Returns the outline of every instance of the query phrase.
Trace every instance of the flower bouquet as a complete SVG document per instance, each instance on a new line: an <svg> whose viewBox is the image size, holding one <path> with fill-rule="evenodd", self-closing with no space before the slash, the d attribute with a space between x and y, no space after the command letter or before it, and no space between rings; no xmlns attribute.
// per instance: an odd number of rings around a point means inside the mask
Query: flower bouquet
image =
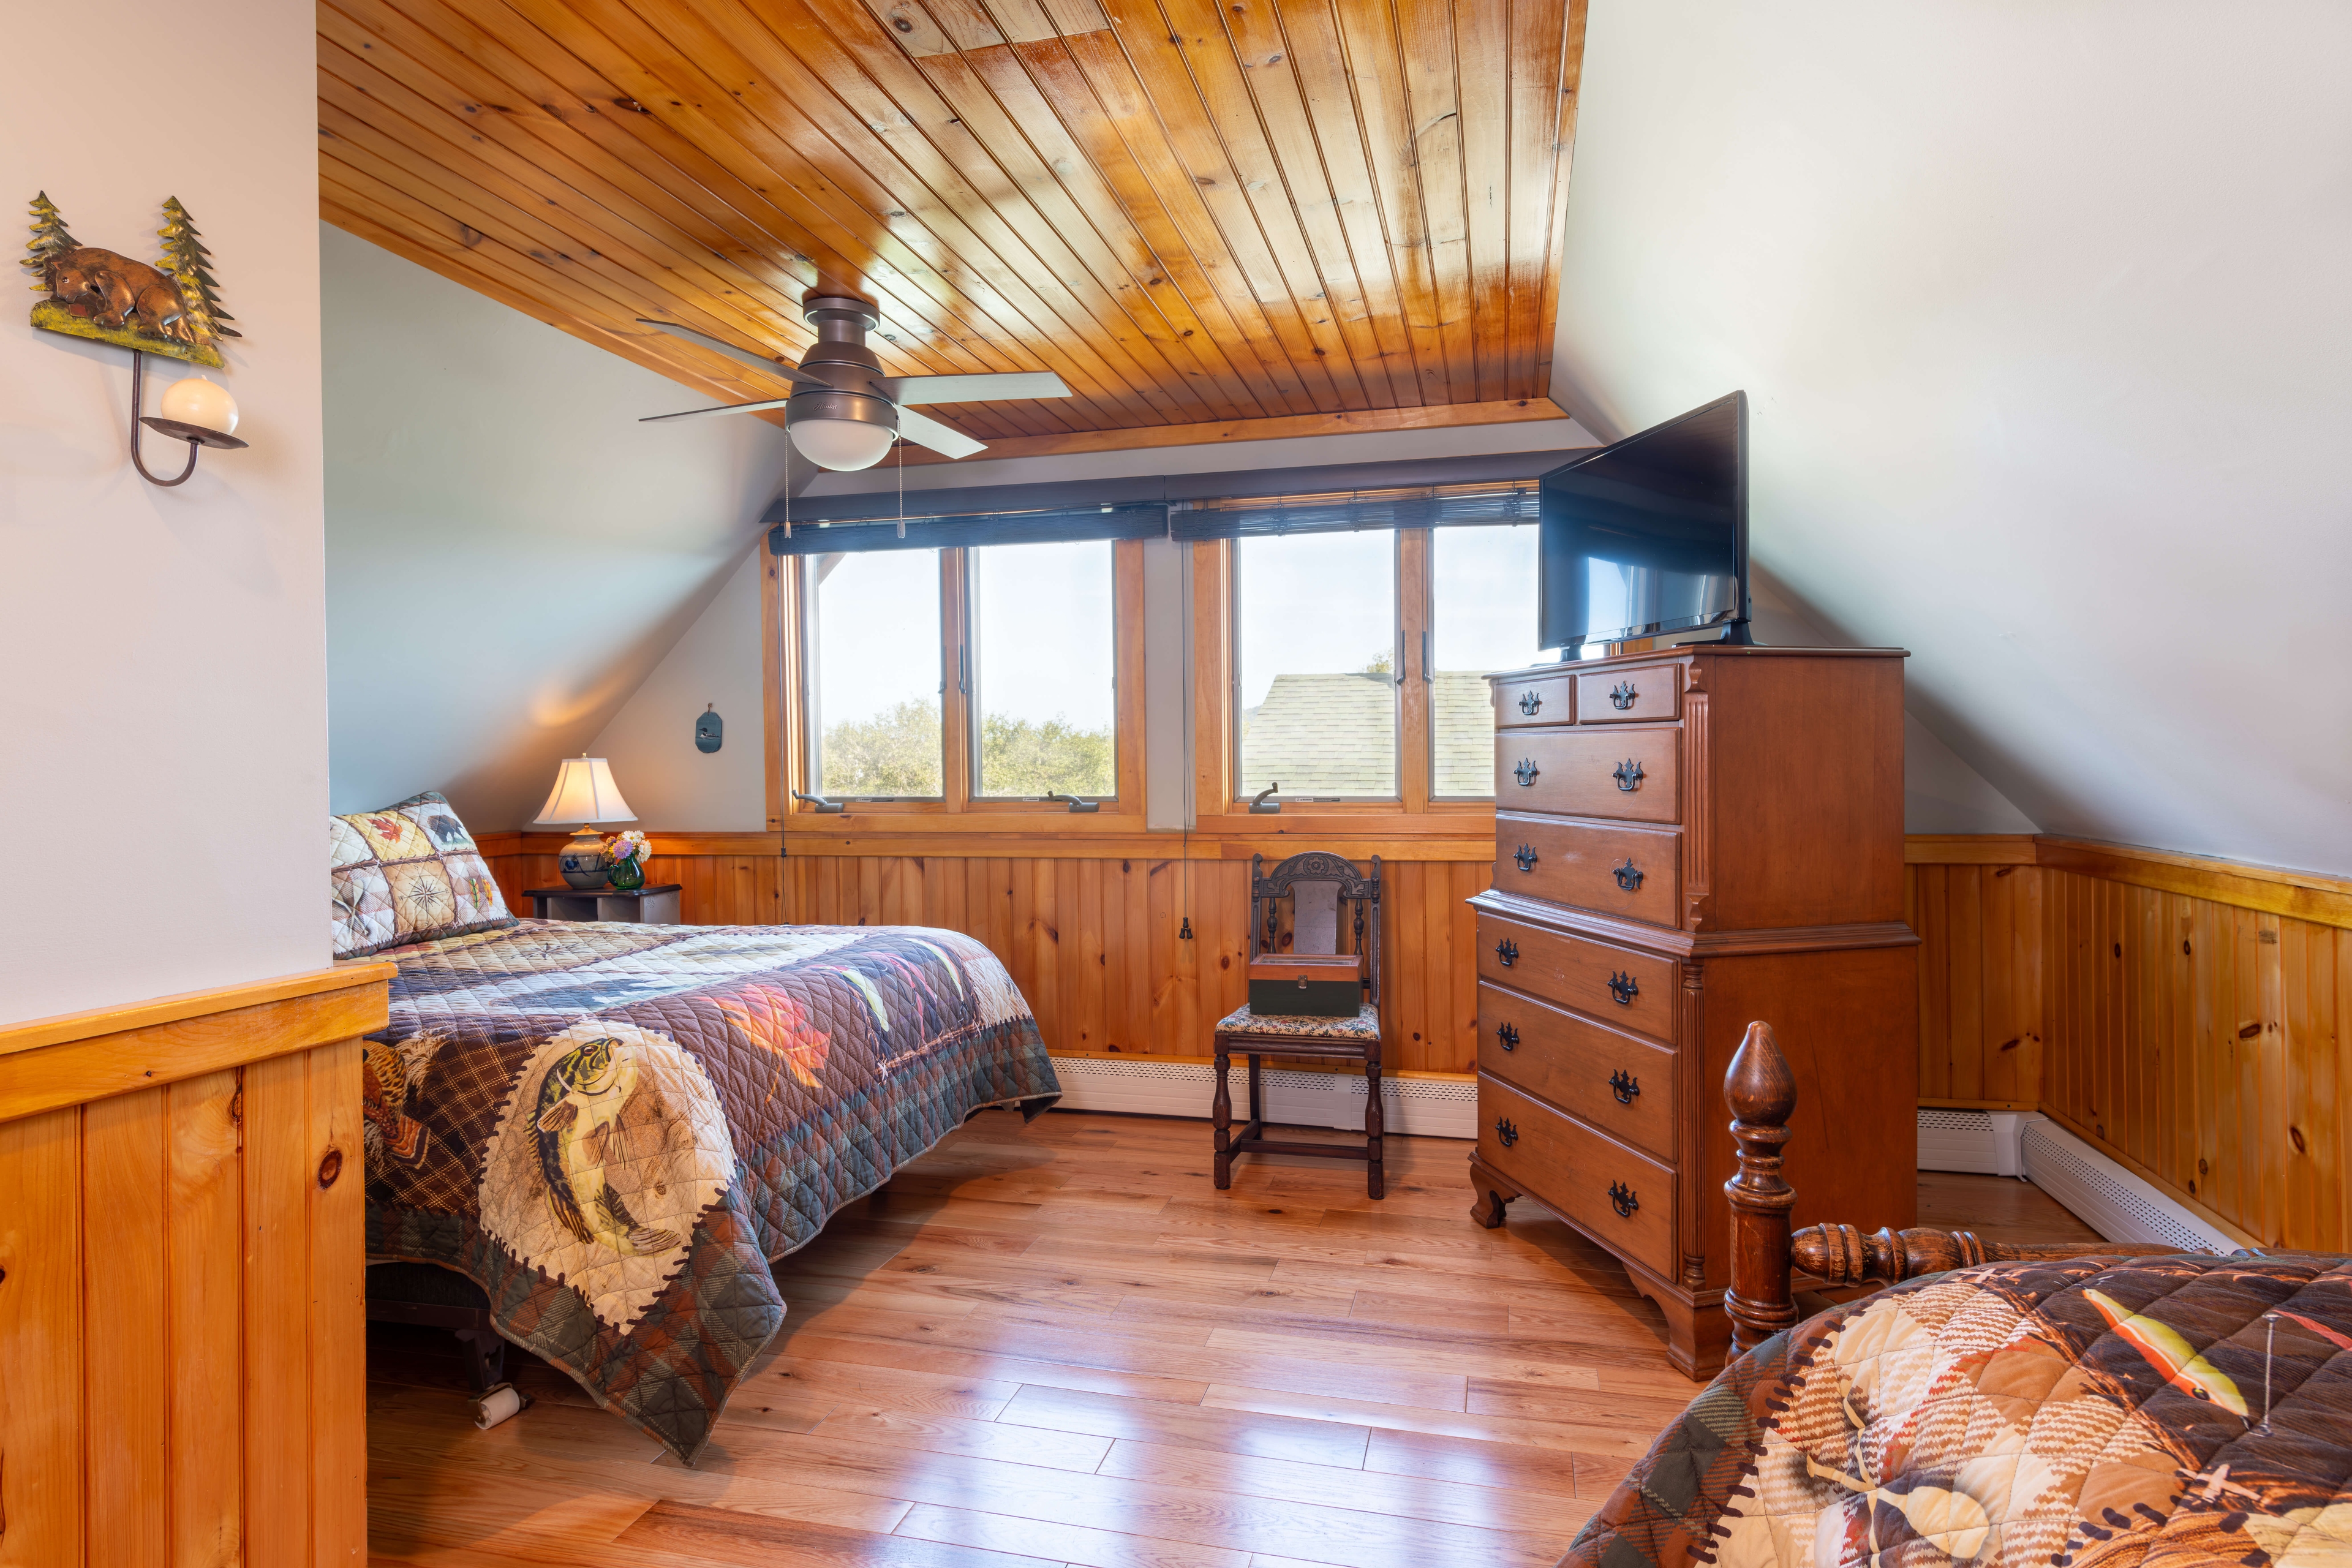
<svg viewBox="0 0 2352 1568"><path fill-rule="evenodd" d="M646 833L632 830L612 836L606 842L609 884L616 889L628 890L642 887L646 879L645 865L651 854L649 841Z"/></svg>

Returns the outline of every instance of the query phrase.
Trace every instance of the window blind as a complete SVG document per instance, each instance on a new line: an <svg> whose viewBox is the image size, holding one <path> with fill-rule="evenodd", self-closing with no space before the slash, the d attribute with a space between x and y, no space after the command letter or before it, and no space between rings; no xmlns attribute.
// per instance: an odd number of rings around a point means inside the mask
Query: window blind
<svg viewBox="0 0 2352 1568"><path fill-rule="evenodd" d="M901 538L898 518L793 523L789 537L782 521L770 528L770 549L776 556L814 555L868 551L967 548L1001 544L1109 541L1165 536L1168 525L1166 507L1155 503L963 515L906 518Z"/></svg>
<svg viewBox="0 0 2352 1568"><path fill-rule="evenodd" d="M1169 509L1170 534L1177 540L1203 540L1308 532L1534 522L1539 515L1539 484L1533 479L1366 489L1264 497L1232 497L1171 502Z"/></svg>

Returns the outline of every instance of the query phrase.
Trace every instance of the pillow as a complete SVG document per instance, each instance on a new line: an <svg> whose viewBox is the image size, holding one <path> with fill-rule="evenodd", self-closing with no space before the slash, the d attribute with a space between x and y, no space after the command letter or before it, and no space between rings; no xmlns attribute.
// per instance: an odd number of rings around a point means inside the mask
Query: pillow
<svg viewBox="0 0 2352 1568"><path fill-rule="evenodd" d="M425 792L378 811L331 817L331 915L334 957L356 957L391 947L515 925L484 858L443 794Z"/></svg>

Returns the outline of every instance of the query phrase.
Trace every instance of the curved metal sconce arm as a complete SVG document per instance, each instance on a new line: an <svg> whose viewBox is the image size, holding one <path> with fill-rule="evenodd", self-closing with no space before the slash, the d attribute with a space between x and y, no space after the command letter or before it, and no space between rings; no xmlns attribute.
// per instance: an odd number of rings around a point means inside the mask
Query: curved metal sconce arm
<svg viewBox="0 0 2352 1568"><path fill-rule="evenodd" d="M225 433L177 421L143 416L143 353L133 349L132 421L130 433L131 458L140 476L157 486L167 488L183 484L194 474L201 447L213 447L226 450L245 449L249 444ZM186 441L189 449L187 462L179 475L169 479L160 478L145 467L141 446L141 429L142 426L167 437Z"/></svg>

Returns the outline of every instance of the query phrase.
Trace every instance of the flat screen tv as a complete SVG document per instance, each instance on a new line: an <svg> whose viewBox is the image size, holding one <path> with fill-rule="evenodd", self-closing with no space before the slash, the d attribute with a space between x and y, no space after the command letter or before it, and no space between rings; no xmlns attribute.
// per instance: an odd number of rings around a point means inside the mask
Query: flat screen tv
<svg viewBox="0 0 2352 1568"><path fill-rule="evenodd" d="M1748 640L1747 401L1743 391L1736 393L1564 465L1540 479L1538 646L1566 649L1572 658L1586 646L1724 625L1727 642Z"/></svg>

